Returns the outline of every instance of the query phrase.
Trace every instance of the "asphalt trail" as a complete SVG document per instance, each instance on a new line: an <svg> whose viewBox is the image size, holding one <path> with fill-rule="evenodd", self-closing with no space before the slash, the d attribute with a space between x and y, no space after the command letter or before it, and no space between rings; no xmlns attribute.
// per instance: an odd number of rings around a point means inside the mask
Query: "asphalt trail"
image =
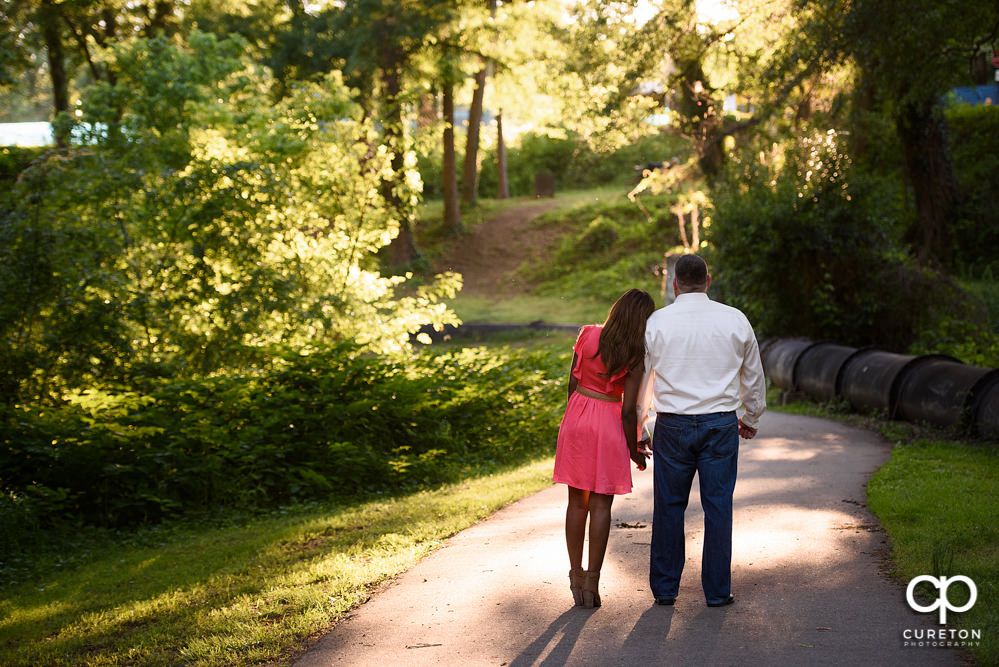
<svg viewBox="0 0 999 667"><path fill-rule="evenodd" d="M295 664L301 667L332 665L390 666L403 665L735 665L951 665L969 662L958 649L903 647L905 629L936 629L935 615L910 611L902 584L891 581L883 571L888 552L885 536L865 504L865 483L889 455L889 446L870 432L821 419L767 412L756 440L741 442L735 513L733 580L734 606L707 609L699 584L703 518L695 481L687 516L687 562L676 607L654 606L647 579L652 503L652 469L634 473L635 492L615 500L611 538L601 580L602 607L592 611L572 606L563 534L566 487L558 485L509 506L449 540L444 547L388 585L322 639Z"/></svg>

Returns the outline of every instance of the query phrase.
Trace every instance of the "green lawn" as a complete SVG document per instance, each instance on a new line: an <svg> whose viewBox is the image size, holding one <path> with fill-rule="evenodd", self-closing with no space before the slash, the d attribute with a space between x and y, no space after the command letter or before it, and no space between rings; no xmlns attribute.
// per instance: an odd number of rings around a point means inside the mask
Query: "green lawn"
<svg viewBox="0 0 999 667"><path fill-rule="evenodd" d="M302 653L313 635L329 630L347 611L366 600L373 585L405 570L442 544L443 540L513 501L552 484L550 457L513 470L407 496L338 506L279 512L226 527L205 525L153 532L144 545L108 544L73 567L59 567L60 557L50 556L27 581L0 590L0 665L174 665L181 664L220 665L287 664Z"/></svg>
<svg viewBox="0 0 999 667"><path fill-rule="evenodd" d="M550 323L586 324L604 322L611 304L596 300L588 301L551 296L524 295L500 301L479 297L459 295L448 303L463 322L527 323L539 320Z"/></svg>
<svg viewBox="0 0 999 667"><path fill-rule="evenodd" d="M895 443L889 461L874 476L868 486L868 506L879 518L892 543L893 573L904 583L922 574L970 577L975 582L978 592L977 602L968 612L948 615L948 626L982 630L981 645L970 650L982 664L999 665L999 522L999 447L919 438ZM968 599L959 585L955 586L950 597L956 607Z"/></svg>

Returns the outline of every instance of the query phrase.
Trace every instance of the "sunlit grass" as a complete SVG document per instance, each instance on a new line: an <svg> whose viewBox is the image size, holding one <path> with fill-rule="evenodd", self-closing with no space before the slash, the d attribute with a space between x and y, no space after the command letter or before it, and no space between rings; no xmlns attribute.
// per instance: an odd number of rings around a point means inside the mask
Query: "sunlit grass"
<svg viewBox="0 0 999 667"><path fill-rule="evenodd" d="M373 585L404 570L441 545L443 540L510 502L550 485L551 460L545 458L507 472L476 478L437 490L337 507L276 513L231 527L203 526L172 533L163 544L148 546L113 545L71 571L50 571L2 592L0 610L0 665L112 665L129 664L166 665L189 664L214 665L287 664L306 649L309 637L328 630L351 609L366 599Z"/></svg>
<svg viewBox="0 0 999 667"><path fill-rule="evenodd" d="M948 626L982 630L981 645L968 649L983 664L999 664L999 553L999 483L999 449L958 442L918 439L896 443L889 461L874 476L868 486L869 506L881 522L892 543L893 572L903 583L923 574L970 577L978 587L978 601L968 612L948 615ZM964 603L955 596L954 605Z"/></svg>
<svg viewBox="0 0 999 667"><path fill-rule="evenodd" d="M539 320L550 323L588 324L602 322L606 317L610 304L587 300L550 296L523 295L502 300L460 294L449 302L452 308L463 322L498 322L527 323Z"/></svg>

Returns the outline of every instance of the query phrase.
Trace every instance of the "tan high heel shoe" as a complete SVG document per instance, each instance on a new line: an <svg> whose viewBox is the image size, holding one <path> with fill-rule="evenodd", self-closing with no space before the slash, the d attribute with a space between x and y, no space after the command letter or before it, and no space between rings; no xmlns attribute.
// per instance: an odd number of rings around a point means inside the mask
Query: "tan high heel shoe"
<svg viewBox="0 0 999 667"><path fill-rule="evenodd" d="M577 607L583 605L582 588L585 576L585 572L581 567L571 569L569 573L570 583L570 591L573 597L574 603Z"/></svg>
<svg viewBox="0 0 999 667"><path fill-rule="evenodd" d="M586 571L582 591L583 604L584 608L593 608L602 606L598 591L598 587L600 572L599 571Z"/></svg>

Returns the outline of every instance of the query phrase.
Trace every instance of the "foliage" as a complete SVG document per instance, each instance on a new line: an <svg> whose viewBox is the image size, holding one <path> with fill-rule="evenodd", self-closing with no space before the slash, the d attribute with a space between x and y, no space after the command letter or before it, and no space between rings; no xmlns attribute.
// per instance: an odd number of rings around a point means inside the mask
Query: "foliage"
<svg viewBox="0 0 999 667"><path fill-rule="evenodd" d="M546 458L508 471L471 476L460 483L399 496L281 508L261 517L238 517L152 529L111 539L80 539L88 530L75 529L73 542L50 554L35 554L28 574L0 567L0 662L8 667L69 664L216 665L227 667L291 663L321 634L369 597L376 584L408 569L450 537L510 502L551 485L551 458Z"/></svg>
<svg viewBox="0 0 999 667"><path fill-rule="evenodd" d="M666 133L648 134L626 145L603 151L599 150L584 137L571 133L562 136L527 132L521 139L519 144L508 148L508 177L511 196L533 196L535 175L544 172L551 173L555 178L557 190L587 188L610 184L631 184L636 178L635 166L668 159L676 155L684 155L688 149L684 140ZM495 150L486 152L480 175L479 192L482 197L494 196L497 190L497 178Z"/></svg>
<svg viewBox="0 0 999 667"><path fill-rule="evenodd" d="M978 275L988 267L992 273L999 271L999 265L996 261L996 250L999 246L999 228L994 224L999 206L999 106L984 106L954 105L947 109L947 119L950 130L952 152L958 183L964 198L961 217L953 223L956 242L956 262L958 270Z"/></svg>
<svg viewBox="0 0 999 667"><path fill-rule="evenodd" d="M773 147L769 155L751 156L735 164L727 184L714 191L715 214L708 232L718 289L724 301L744 310L761 335L796 335L857 345L876 344L905 350L920 330L932 325L944 313L970 319L975 315L969 299L955 284L926 269L916 268L900 249L897 222L904 214L899 185L889 177L856 169L836 132L830 131Z"/></svg>
<svg viewBox="0 0 999 667"><path fill-rule="evenodd" d="M916 214L911 218L906 240L923 264L952 263L955 242L952 224L960 214L960 199L942 109L943 97L952 86L973 84L972 64L994 40L999 28L999 13L994 3L969 4L956 0L916 0L903 6L886 0L855 2L805 0L801 5L805 19L797 41L811 41L821 58L850 62L857 68L851 105L864 113L873 111L889 121L898 137L902 166ZM875 126L862 124L851 129L862 131ZM913 56L918 53L918 66L913 66Z"/></svg>
<svg viewBox="0 0 999 667"><path fill-rule="evenodd" d="M376 491L392 492L458 479L470 470L518 461L548 451L558 419L557 402L549 400L565 371L565 350L548 348L522 354L503 350L430 350L399 361L357 355L354 348L339 346L307 355L289 355L269 372L156 382L144 391L83 391L59 408L7 407L0 423L0 488L11 500L0 507L4 521L24 524L66 519L116 527L232 508L259 508L332 496L353 497Z"/></svg>
<svg viewBox="0 0 999 667"><path fill-rule="evenodd" d="M553 253L521 267L520 271L528 280L538 283L534 293L541 295L586 299L602 302L608 307L628 288L634 286L656 295L660 289L655 267L663 261L663 253L679 243L675 218L669 209L674 197L665 195L643 199L650 213L651 220L633 203L623 197L607 202L590 204L563 211L550 212L540 217L536 224L563 227L565 231Z"/></svg>
<svg viewBox="0 0 999 667"><path fill-rule="evenodd" d="M0 147L0 182L4 191L10 187L19 176L31 163L42 155L45 149L39 148L31 148L12 146Z"/></svg>
<svg viewBox="0 0 999 667"><path fill-rule="evenodd" d="M66 152L54 152L25 172L0 214L0 290L14 296L0 305L4 397L53 395L95 379L123 378L145 373L205 372L265 355L264 348L277 344L301 347L351 338L382 351L398 350L419 325L455 321L439 301L457 289L453 276L402 294L406 277L381 278L372 257L397 234L398 224L379 189L391 171L391 157L337 75L297 87L277 105L264 95L264 72L245 69L240 42L192 32L188 46L160 37L116 49L116 82L93 85L83 103L82 144Z"/></svg>
<svg viewBox="0 0 999 667"><path fill-rule="evenodd" d="M950 355L965 363L982 367L999 367L999 331L982 324L955 317L944 315L936 325L921 331L909 350L909 354L926 354L937 353Z"/></svg>
<svg viewBox="0 0 999 667"><path fill-rule="evenodd" d="M964 443L906 437L895 444L888 462L874 476L868 485L869 504L891 539L894 572L904 583L919 575L930 574L953 576L958 574L970 577L978 587L978 603L967 612L948 616L948 625L969 629L983 629L981 645L970 647L970 651L981 664L994 664L999 656L999 636L989 630L999 626L999 607L988 602L999 596L999 561L994 557L999 534L994 518L999 510L999 488L995 483L999 470L999 454L996 449L978 447ZM942 563L951 565L946 571L933 571Z"/></svg>

